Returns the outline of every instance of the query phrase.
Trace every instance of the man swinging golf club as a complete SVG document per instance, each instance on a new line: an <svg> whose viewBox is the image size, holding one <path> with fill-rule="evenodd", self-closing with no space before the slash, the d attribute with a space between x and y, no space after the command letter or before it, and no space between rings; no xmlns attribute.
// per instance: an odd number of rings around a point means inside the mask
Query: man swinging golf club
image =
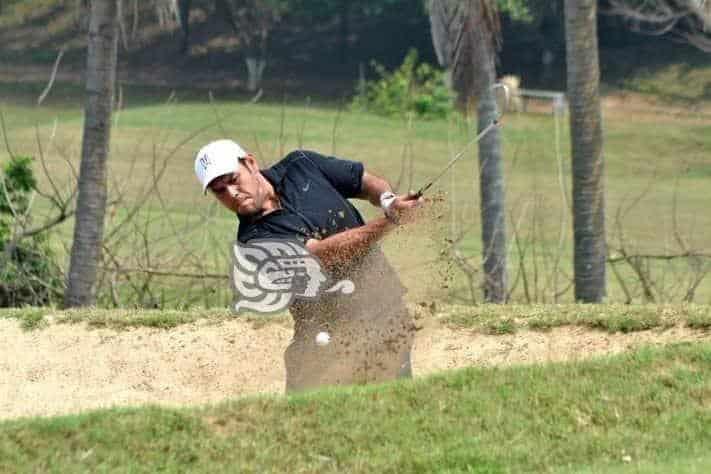
<svg viewBox="0 0 711 474"><path fill-rule="evenodd" d="M294 320L294 336L285 353L287 390L298 390L326 384L350 384L380 381L411 376L410 355L414 334L414 327L403 300L405 290L398 277L381 252L378 241L397 226L411 222L422 199L415 194L395 195L387 181L367 172L361 163L322 155L313 151L295 150L270 168L260 169L256 158L233 141L224 139L208 143L196 154L195 171L204 192L210 191L226 208L238 215L238 245L270 239L298 242L317 258L333 280L347 279L353 282L354 290L351 294L323 293L315 300L293 300L288 306ZM366 199L383 209L385 216L366 222L348 199ZM327 333L326 344L317 341L317 334L321 340Z"/></svg>

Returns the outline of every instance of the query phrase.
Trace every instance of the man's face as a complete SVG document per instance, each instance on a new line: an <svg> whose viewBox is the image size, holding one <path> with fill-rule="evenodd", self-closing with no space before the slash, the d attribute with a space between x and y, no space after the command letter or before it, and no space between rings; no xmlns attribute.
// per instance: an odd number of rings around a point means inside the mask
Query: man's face
<svg viewBox="0 0 711 474"><path fill-rule="evenodd" d="M261 211L265 200L265 192L259 178L259 173L258 166L253 156L250 155L240 160L241 165L235 172L215 178L208 186L210 190L225 207L242 216L248 216L256 214Z"/></svg>

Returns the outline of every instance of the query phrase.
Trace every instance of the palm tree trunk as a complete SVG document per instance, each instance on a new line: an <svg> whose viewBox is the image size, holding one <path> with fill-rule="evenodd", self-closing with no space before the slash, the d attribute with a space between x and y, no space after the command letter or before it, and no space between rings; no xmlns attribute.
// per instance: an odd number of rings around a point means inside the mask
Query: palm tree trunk
<svg viewBox="0 0 711 474"><path fill-rule="evenodd" d="M502 303L506 302L507 282L507 267L505 212L505 189L500 134L498 128L494 128L481 139L478 150L479 165L480 208L482 227L482 234L484 281L483 285L485 302ZM488 85L480 91L477 109L477 120L479 134L496 119L498 115L495 93L492 88L494 81L493 67L494 63L493 56L490 56L489 67L482 66L480 74L488 76L481 82Z"/></svg>
<svg viewBox="0 0 711 474"><path fill-rule="evenodd" d="M107 190L106 161L108 157L117 54L118 25L117 16L117 0L92 0L91 5L90 25L88 36L88 48L85 113L76 219L67 286L64 301L66 307L91 305L95 303L95 286L98 262L101 256Z"/></svg>
<svg viewBox="0 0 711 474"><path fill-rule="evenodd" d="M339 4L339 11L338 15L339 19L339 58L340 64L346 64L348 57L348 38L350 34L350 18L351 14L352 0L341 0Z"/></svg>
<svg viewBox="0 0 711 474"><path fill-rule="evenodd" d="M428 7L433 43L440 64L451 72L451 83L457 94L457 102L464 113L468 113L470 105L476 101L479 134L498 117L496 98L493 87L496 77L495 63L499 36L499 24L496 2L492 0L470 0L463 2L456 0L428 0ZM507 295L507 268L505 210L505 191L500 133L495 127L479 141L479 170L480 208L482 227L483 261L484 279L483 286L485 302L504 303Z"/></svg>
<svg viewBox="0 0 711 474"><path fill-rule="evenodd" d="M181 45L180 49L182 54L187 56L189 52L190 46L190 12L192 0L180 0L179 5L179 11L182 34Z"/></svg>
<svg viewBox="0 0 711 474"><path fill-rule="evenodd" d="M570 108L570 119L572 150L574 253L575 295L576 301L592 303L601 302L606 295L606 250L604 164L602 134L602 123L599 90L599 66L597 32L597 0L565 0L565 12L567 55L567 85Z"/></svg>
<svg viewBox="0 0 711 474"><path fill-rule="evenodd" d="M478 149L479 165L480 208L482 227L482 239L484 280L483 285L485 302L502 303L506 302L507 280L507 268L505 213L505 188L500 134L498 129L494 128L480 140ZM496 76L494 42L484 37L495 33L484 31L486 23L483 19L478 22L480 26L480 40L474 44L474 56L477 60L478 67L473 68L474 82L476 86L477 106L477 124L479 133L499 117L495 92L493 88Z"/></svg>

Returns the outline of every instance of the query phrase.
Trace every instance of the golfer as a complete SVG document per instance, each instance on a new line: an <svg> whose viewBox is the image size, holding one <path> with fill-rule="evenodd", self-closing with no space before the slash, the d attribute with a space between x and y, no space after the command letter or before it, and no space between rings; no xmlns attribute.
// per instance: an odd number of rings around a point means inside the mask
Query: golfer
<svg viewBox="0 0 711 474"><path fill-rule="evenodd" d="M423 202L414 195L395 195L387 181L366 171L362 163L325 156L312 151L295 150L271 167L260 169L257 159L232 140L223 139L209 143L198 152L195 159L195 171L204 192L210 191L226 208L237 214L239 221L237 240L243 244L255 239L285 239L302 243L320 262L333 281L347 279L355 283L352 294L323 293L316 301L296 300L288 307L294 320L294 336L285 353L287 391L304 389L326 384L358 384L411 376L410 357L414 327L403 300L406 291L377 244L390 230L413 220L416 208ZM348 199L366 199L384 211L384 216L367 222ZM327 332L331 338L328 345L317 345L315 339L320 332Z"/></svg>

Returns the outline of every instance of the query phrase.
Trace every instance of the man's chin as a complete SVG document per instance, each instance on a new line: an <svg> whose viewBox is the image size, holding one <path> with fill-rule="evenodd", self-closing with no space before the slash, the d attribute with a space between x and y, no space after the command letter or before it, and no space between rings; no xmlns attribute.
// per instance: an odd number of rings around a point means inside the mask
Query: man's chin
<svg viewBox="0 0 711 474"><path fill-rule="evenodd" d="M250 206L245 206L247 207L241 207L237 209L237 213L239 217L253 217L257 215L258 213L256 209L254 207Z"/></svg>

